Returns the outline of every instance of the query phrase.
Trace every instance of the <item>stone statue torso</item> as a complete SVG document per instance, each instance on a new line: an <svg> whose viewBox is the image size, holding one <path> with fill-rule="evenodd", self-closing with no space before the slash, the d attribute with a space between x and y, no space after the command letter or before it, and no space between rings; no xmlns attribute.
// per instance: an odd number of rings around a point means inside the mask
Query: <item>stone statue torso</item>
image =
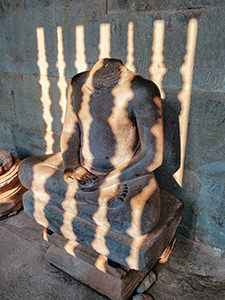
<svg viewBox="0 0 225 300"><path fill-rule="evenodd" d="M163 136L161 102L159 91L156 85L151 81L127 69L119 59L102 59L95 64L90 71L84 72L74 76L69 86L66 112L60 142L61 152L53 155L30 158L24 161L20 168L21 177L25 186L34 194L49 207L61 207L74 217L73 225L76 231L75 223L82 219L91 224L95 223L105 229L110 225L110 230L135 237L145 234L154 228L158 221L160 214L160 198L158 186L153 171L161 165L163 152ZM27 199L27 203L31 203L31 198Z"/></svg>
<svg viewBox="0 0 225 300"><path fill-rule="evenodd" d="M96 90L91 91L84 86L80 86L78 81L78 87L81 91L75 95L75 110L78 117L81 136L80 161L82 165L90 170L102 173L106 173L123 165L130 161L137 150L139 145L139 140L135 122L135 118L133 110L134 94L130 87L125 82L120 85L114 85L104 86Z"/></svg>

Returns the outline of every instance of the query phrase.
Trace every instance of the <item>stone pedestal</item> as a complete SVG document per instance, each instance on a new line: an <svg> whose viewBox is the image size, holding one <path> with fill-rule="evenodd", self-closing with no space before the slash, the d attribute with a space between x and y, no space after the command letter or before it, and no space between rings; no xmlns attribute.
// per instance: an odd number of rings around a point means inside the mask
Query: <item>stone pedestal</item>
<svg viewBox="0 0 225 300"><path fill-rule="evenodd" d="M139 237L133 238L127 234L125 235L121 235L110 230L107 232L102 228L77 216L71 219L71 215L58 207L47 205L39 199L33 199L33 195L29 195L30 192L24 194L23 199L25 212L30 217L34 219L40 224L54 232L64 236L68 240L75 241L95 250L100 254L105 255L103 246L107 246L108 252L107 257L111 260L130 269L134 269L140 271L150 269L160 257L163 252L168 246L174 235L183 213L183 205L180 201L170 194L161 190L160 196L161 198L161 215L157 227L149 233ZM97 242L93 245L93 241L97 234L98 236ZM59 220L63 220L62 226L59 226ZM67 225L66 220L70 221Z"/></svg>
<svg viewBox="0 0 225 300"><path fill-rule="evenodd" d="M73 241L69 241L53 233L53 236L48 239L54 243L48 250L46 256L47 260L52 264L70 275L76 279L84 283L99 292L114 300L127 300L148 272L148 270L142 271L130 270L107 259L104 255L100 255L92 249Z"/></svg>
<svg viewBox="0 0 225 300"><path fill-rule="evenodd" d="M21 184L18 177L18 168L20 160L19 159L14 157L14 163L10 169L5 173L1 175L0 176L0 220L15 214L22 208L22 197L23 193L27 190Z"/></svg>
<svg viewBox="0 0 225 300"><path fill-rule="evenodd" d="M125 300L129 298L148 272L153 267L169 244L173 237L182 215L183 211L183 204L165 191L161 191L161 198L163 203L161 217L158 226L151 232L143 237L142 244L140 241L129 239L126 237L120 237L114 233L109 233L111 240L111 248L109 248L114 250L106 256L97 252L92 249L73 240L69 240L64 237L57 234L47 235L52 245L47 252L47 259L50 263L101 293L114 300ZM136 270L129 267L129 264L137 266ZM87 239L84 233L83 240ZM122 261L122 264L117 263ZM127 256L124 257L125 252Z"/></svg>

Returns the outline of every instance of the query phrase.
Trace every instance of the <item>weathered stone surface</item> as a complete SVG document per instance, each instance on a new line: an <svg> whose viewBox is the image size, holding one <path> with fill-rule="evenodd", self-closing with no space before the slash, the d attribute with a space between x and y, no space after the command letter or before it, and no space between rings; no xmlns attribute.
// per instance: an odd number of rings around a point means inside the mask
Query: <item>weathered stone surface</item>
<svg viewBox="0 0 225 300"><path fill-rule="evenodd" d="M153 300L153 299L150 295L146 294L138 294L140 295L136 295L131 299L134 300Z"/></svg>
<svg viewBox="0 0 225 300"><path fill-rule="evenodd" d="M223 69L220 63L225 61L225 55L223 50L223 46L225 42L225 37L223 33L222 29L225 25L225 21L223 17L224 6L223 8L211 9L204 11L204 12L199 19L197 17L198 25L198 34L196 51L195 56L195 64L193 78L193 89L201 89L207 91L211 91L220 92L224 93L225 89L225 79L223 75ZM209 36L209 39L205 39L206 35ZM219 20L216 23L215 20Z"/></svg>
<svg viewBox="0 0 225 300"><path fill-rule="evenodd" d="M193 92L190 105L189 126L187 141L186 156L185 167L193 171L197 171L202 165L217 162L225 162L225 154L222 150L225 144L223 137L225 134L225 125L223 112L225 108L225 93L215 93Z"/></svg>
<svg viewBox="0 0 225 300"><path fill-rule="evenodd" d="M0 125L1 138L0 141L0 148L4 149L8 149L9 150L15 155L17 155L15 143L14 136L14 128L11 123L5 122L1 122Z"/></svg>
<svg viewBox="0 0 225 300"><path fill-rule="evenodd" d="M2 96L1 97L1 107L0 112L1 124L3 124L7 121L11 126L16 125L15 105L15 100L13 90L13 78L10 73L9 75L7 72L2 72L1 70L0 81L0 92Z"/></svg>
<svg viewBox="0 0 225 300"><path fill-rule="evenodd" d="M94 0L90 2L89 0L79 1L74 1L66 0L60 1L62 0L56 0L58 1L53 1L55 2L56 10L56 15L57 15L59 11L60 13L64 12L64 13L67 17L72 16L73 16L72 12L76 10L76 16L79 21L82 21L82 24L89 19L93 20L97 20L99 18L97 17L102 17L106 12L106 5L105 0Z"/></svg>
<svg viewBox="0 0 225 300"><path fill-rule="evenodd" d="M40 54L42 59L46 59L48 65L43 65L44 68L47 67L47 75L52 76L56 76L57 72L56 62L57 60L57 43L54 6L38 6L38 9L29 9L21 10L13 9L9 14L5 14L1 19L1 24L2 32L1 36L2 46L2 51L4 55L4 59L0 63L0 69L8 72L22 75L23 74L27 74L31 75L35 74L39 74L39 69L37 64L38 58L38 54ZM43 39L38 40L37 33L38 30L43 31ZM38 53L38 42L43 51L42 53Z"/></svg>
<svg viewBox="0 0 225 300"><path fill-rule="evenodd" d="M61 120L63 112L59 103L60 97L60 91L57 85L58 81L58 78L52 77L49 76L44 83L40 80L40 76L19 75L14 75L13 78L14 81L13 92L15 96L15 111L17 119L18 128L26 128L26 130L30 132L34 131L38 132L43 132L43 137L46 141L45 134L51 134L60 135L62 128L62 124ZM23 105L21 106L18 101L23 97ZM50 85L48 90L47 85Z"/></svg>
<svg viewBox="0 0 225 300"><path fill-rule="evenodd" d="M6 98L2 103L2 109L0 112L1 120L6 120L8 125L6 129L1 130L3 136L6 135L6 139L11 140L6 145L9 147L15 147L14 142L17 146L17 155L21 158L35 153L39 154L44 153L52 136L52 147L53 151L59 151L59 137L62 127L61 119L63 114L62 109L59 103L61 89L58 88L58 78L52 77L48 77L47 82L50 88L46 90L46 86L40 84L40 76L32 75L21 75L13 73L9 73L3 72L1 78L1 91L5 94ZM5 139L1 138L0 143L5 143ZM23 97L23 105L21 105L20 101ZM1 122L0 127L6 127ZM2 144L2 148L7 148L7 147ZM10 126L13 126L10 132ZM40 100L43 96L42 103ZM48 117L52 115L52 119ZM40 117L36 118L38 114ZM48 98L46 100L46 94ZM53 116L59 116L56 118Z"/></svg>
<svg viewBox="0 0 225 300"><path fill-rule="evenodd" d="M186 171L185 185L187 189L192 183L193 178L196 178L196 184L199 195L194 201L189 201L188 205L194 212L193 228L191 229L195 232L195 236L198 240L208 242L206 243L211 244L213 239L218 248L224 249L225 227L224 212L225 208L224 199L225 166L224 162L214 162L216 163L203 164L196 172ZM183 225L187 231L188 221L187 215L183 221ZM209 211L206 209L210 207Z"/></svg>
<svg viewBox="0 0 225 300"><path fill-rule="evenodd" d="M209 0L202 0L198 1L194 0L195 1L187 0L183 1L179 0L165 1L143 0L130 0L126 1L120 0L109 0L108 14L109 13L116 14L127 11L132 12L158 11L170 10L193 9L207 8L211 6L217 5L220 6L224 6L224 2L221 0L217 1Z"/></svg>
<svg viewBox="0 0 225 300"><path fill-rule="evenodd" d="M157 281L149 290L154 299L161 300L165 300L165 294L167 300L182 299L182 300L199 299L206 300L210 299L215 300L223 300L225 296L225 277L224 270L225 258L223 252L209 247L204 246L200 243L192 242L178 235L174 249L167 263L163 265L158 265L155 270L157 274Z"/></svg>

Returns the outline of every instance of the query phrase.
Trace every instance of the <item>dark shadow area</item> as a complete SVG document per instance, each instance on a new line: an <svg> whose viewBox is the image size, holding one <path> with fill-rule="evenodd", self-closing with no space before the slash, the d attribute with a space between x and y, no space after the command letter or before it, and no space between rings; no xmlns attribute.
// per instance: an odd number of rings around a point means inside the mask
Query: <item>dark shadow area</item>
<svg viewBox="0 0 225 300"><path fill-rule="evenodd" d="M170 101L166 97L166 99L162 101L163 121L164 138L163 151L163 163L155 172L156 177L160 187L164 189L173 194L175 192L179 194L181 190L181 188L176 181L173 176L180 167L180 141L179 120L179 116L181 108L179 100L176 101L178 102Z"/></svg>

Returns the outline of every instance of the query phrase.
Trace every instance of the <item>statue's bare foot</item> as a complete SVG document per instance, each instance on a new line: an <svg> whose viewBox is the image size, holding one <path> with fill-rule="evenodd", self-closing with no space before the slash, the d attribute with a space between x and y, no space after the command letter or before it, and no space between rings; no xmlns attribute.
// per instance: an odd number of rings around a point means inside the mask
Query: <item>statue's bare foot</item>
<svg viewBox="0 0 225 300"><path fill-rule="evenodd" d="M102 181L103 176L97 176L91 173L84 168L82 167L78 167L78 168L74 170L70 169L66 169L64 172L64 180L68 183L77 180L79 185L79 188L85 190L94 190L99 186Z"/></svg>

